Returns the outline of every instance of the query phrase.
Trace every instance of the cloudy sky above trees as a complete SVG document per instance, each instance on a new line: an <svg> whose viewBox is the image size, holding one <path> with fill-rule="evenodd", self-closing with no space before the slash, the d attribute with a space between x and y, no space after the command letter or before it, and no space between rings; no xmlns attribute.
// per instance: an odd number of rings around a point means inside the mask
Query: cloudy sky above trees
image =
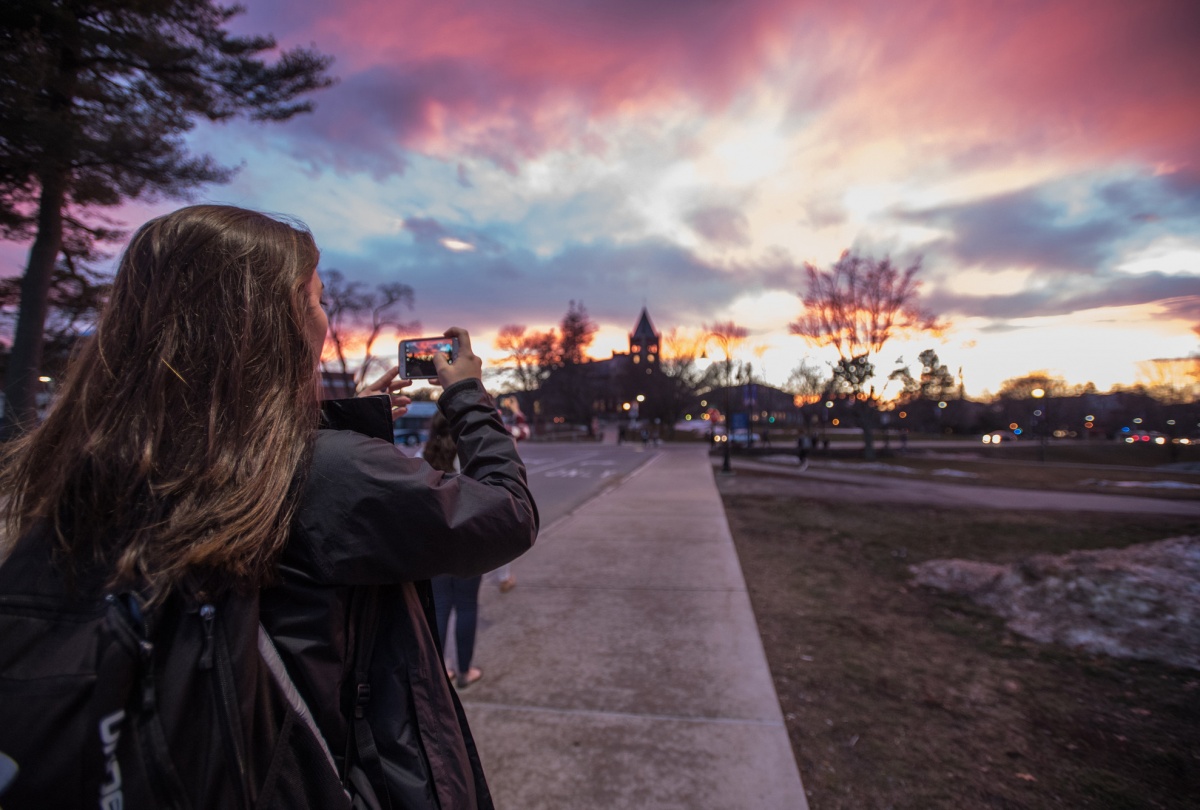
<svg viewBox="0 0 1200 810"><path fill-rule="evenodd" d="M932 346L952 368L963 367L969 392L994 391L1003 378L1046 368L1074 382L1134 382L1138 360L1187 355L1197 348L1200 301L1200 5L1184 0L932 0L837 2L809 0L440 0L249 0L234 30L274 33L283 45L311 44L336 57L337 87L316 95L317 111L281 126L200 127L192 143L241 171L231 185L206 189L198 197L295 215L310 226L323 248L323 264L368 282L400 280L413 286L425 332L464 324L483 349L503 323L552 326L577 299L602 326L593 354L622 348L643 303L661 330L732 319L752 329L750 344L768 378L779 384L803 354L823 358L786 330L798 313L805 260L828 267L846 247L908 263L923 255L923 303L954 325L945 335L887 347L880 365ZM173 204L131 206L119 215L131 225ZM15 270L24 257L7 250Z"/></svg>

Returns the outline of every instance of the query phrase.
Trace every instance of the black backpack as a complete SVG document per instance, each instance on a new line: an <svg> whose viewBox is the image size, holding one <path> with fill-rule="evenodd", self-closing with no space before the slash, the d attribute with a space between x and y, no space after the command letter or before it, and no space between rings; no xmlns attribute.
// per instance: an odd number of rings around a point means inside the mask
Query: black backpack
<svg viewBox="0 0 1200 810"><path fill-rule="evenodd" d="M187 806L187 799L166 747L157 711L153 672L153 643L148 639L137 597L125 593L96 602L67 605L35 595L0 595L0 749L17 763L19 770L4 799L4 807L98 806L102 808Z"/></svg>
<svg viewBox="0 0 1200 810"><path fill-rule="evenodd" d="M348 807L349 801L338 780L331 757L264 631L258 626L253 702L254 733L244 731L246 696L235 689L239 676L213 605L187 611L174 602L148 616L137 594L125 593L70 601L36 586L13 587L13 571L0 566L0 751L16 762L19 770L0 800L3 809L97 807L107 810L208 807ZM172 685L174 694L194 696L186 705L164 705L162 684ZM225 611L230 621L243 621L258 604L254 600Z"/></svg>

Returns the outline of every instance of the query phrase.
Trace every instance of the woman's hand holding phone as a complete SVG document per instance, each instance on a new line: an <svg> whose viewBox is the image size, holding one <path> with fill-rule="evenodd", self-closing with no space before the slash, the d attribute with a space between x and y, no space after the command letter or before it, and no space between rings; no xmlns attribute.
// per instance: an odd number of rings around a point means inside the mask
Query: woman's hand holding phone
<svg viewBox="0 0 1200 810"><path fill-rule="evenodd" d="M386 394L390 397L392 419L395 419L405 415L412 401L410 397L400 393L402 389L411 385L411 380L403 379L396 379L399 372L399 366L393 366L378 379L358 390L357 396L370 396L382 394Z"/></svg>
<svg viewBox="0 0 1200 810"><path fill-rule="evenodd" d="M459 327L452 327L443 334L449 338L458 338L458 355L451 364L443 352L436 352L433 357L438 383L445 389L459 381L472 378L482 379L482 360L473 353L468 331Z"/></svg>

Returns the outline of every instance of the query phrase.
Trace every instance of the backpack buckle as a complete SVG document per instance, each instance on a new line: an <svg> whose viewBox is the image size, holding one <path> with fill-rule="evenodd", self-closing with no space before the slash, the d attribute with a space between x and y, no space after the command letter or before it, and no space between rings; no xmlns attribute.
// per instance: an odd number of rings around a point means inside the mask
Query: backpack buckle
<svg viewBox="0 0 1200 810"><path fill-rule="evenodd" d="M355 718L362 718L364 715L364 710L370 700L371 689L369 683L359 683L356 690L355 713Z"/></svg>

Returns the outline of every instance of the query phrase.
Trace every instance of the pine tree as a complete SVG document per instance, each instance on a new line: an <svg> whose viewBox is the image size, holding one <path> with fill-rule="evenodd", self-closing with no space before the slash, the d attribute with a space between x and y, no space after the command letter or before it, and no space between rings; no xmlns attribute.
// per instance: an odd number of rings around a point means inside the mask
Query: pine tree
<svg viewBox="0 0 1200 810"><path fill-rule="evenodd" d="M332 60L310 48L286 49L269 62L262 58L277 48L271 36L234 36L225 29L230 20L245 9L204 0L6 0L0 10L0 233L5 239L33 239L21 290L21 304L6 380L5 436L27 425L33 412L33 384L39 373L49 290L59 255L73 247L87 253L96 241L114 235L108 223L96 226L96 211L134 199L185 198L201 184L228 181L233 172L206 155L190 155L183 137L200 118L216 123L243 116L256 121L282 121L312 109L304 94L333 84L326 72Z"/></svg>

